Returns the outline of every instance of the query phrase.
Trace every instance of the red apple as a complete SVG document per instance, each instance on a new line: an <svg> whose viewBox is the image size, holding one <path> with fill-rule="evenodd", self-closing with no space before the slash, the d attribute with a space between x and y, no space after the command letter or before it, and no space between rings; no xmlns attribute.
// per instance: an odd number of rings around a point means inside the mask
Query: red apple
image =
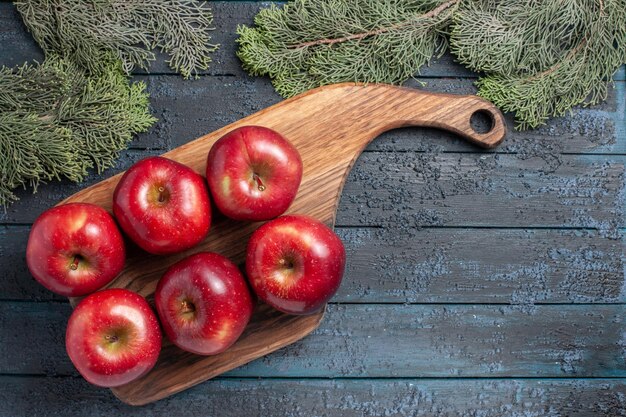
<svg viewBox="0 0 626 417"><path fill-rule="evenodd" d="M31 229L26 251L26 257L28 268L37 281L50 290L58 294L71 297L85 295L98 289L113 280L122 269L125 261L125 248L122 236L115 222L110 214L99 206L83 203L71 203L51 208L40 215Z"/></svg>
<svg viewBox="0 0 626 417"><path fill-rule="evenodd" d="M113 212L124 232L145 251L154 254L171 254L193 247L205 238L210 228L211 216L210 202L206 185L202 176L183 164L161 157L148 157L134 164L123 176L115 189L113 199Z"/></svg>
<svg viewBox="0 0 626 417"><path fill-rule="evenodd" d="M202 355L212 355L224 351L238 339L250 319L253 308L253 302L245 280L237 267L225 257L214 253L203 252L188 257L171 266L159 282L155 294L157 311L165 332L170 341L184 350Z"/></svg>
<svg viewBox="0 0 626 417"><path fill-rule="evenodd" d="M90 295L81 301L73 312L69 320L66 332L66 350L72 362L82 376L90 383L105 387L116 387L130 382L144 375L155 366L161 347L161 335L157 318L145 299L137 293L124 289L115 288L100 291Z"/></svg>
<svg viewBox="0 0 626 417"><path fill-rule="evenodd" d="M296 148L276 131L260 126L245 126L227 133L212 146L208 156L206 172L207 181L216 205L223 214L236 220L258 221L271 219L283 214L294 200L302 178L302 161Z"/></svg>
<svg viewBox="0 0 626 417"><path fill-rule="evenodd" d="M339 287L345 269L345 250L341 241L333 231L322 223L308 216L296 215L280 217L265 224L256 230L251 237L247 248L246 269L248 277L253 289L260 299L281 311L292 314L310 314L321 308L335 293Z"/></svg>

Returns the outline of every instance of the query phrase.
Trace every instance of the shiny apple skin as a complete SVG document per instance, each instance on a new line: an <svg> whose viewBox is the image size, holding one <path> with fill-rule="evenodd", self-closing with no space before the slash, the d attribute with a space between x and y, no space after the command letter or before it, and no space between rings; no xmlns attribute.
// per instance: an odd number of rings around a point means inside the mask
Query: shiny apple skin
<svg viewBox="0 0 626 417"><path fill-rule="evenodd" d="M129 290L115 288L97 292L88 296L79 303L70 317L66 332L66 350L72 362L81 375L90 383L104 387L114 387L126 384L148 373L154 366L160 353L162 337L156 315L142 296Z"/></svg>
<svg viewBox="0 0 626 417"><path fill-rule="evenodd" d="M216 206L224 215L235 220L256 221L268 220L283 214L294 200L302 178L302 160L296 148L286 139L276 131L260 126L244 126L227 133L212 146L207 159L206 177Z"/></svg>
<svg viewBox="0 0 626 417"><path fill-rule="evenodd" d="M26 257L28 268L36 280L49 290L61 295L71 297L86 295L111 282L122 270L125 260L125 248L123 238L112 216L104 209L95 205L83 203L71 203L54 207L41 214L32 226L26 250Z"/></svg>
<svg viewBox="0 0 626 417"><path fill-rule="evenodd" d="M115 189L113 199L113 211L122 229L136 244L149 253L160 255L176 253L190 248L201 242L206 236L209 230L211 221L211 209L208 190L203 177L185 165L163 157L150 157L137 162L125 173Z"/></svg>
<svg viewBox="0 0 626 417"><path fill-rule="evenodd" d="M265 224L254 232L248 243L246 261L246 270L249 281L254 291L259 298L280 311L291 314L310 314L320 309L335 293L339 287L344 273L346 258L344 246L338 236L329 228L317 220L307 216L297 215L289 215L280 217Z"/></svg>
<svg viewBox="0 0 626 417"><path fill-rule="evenodd" d="M171 342L184 350L201 355L213 355L225 351L240 337L252 314L254 303L245 279L237 267L228 259L218 254L207 252L202 252L183 259L169 268L159 282L155 294L157 311L166 335Z"/></svg>

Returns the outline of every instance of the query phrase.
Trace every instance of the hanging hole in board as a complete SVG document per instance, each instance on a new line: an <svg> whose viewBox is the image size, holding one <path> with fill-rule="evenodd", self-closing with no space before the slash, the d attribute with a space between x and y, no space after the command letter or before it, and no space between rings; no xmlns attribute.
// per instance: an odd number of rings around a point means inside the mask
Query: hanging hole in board
<svg viewBox="0 0 626 417"><path fill-rule="evenodd" d="M470 120L470 124L475 133L484 134L489 132L493 129L495 124L495 120L493 114L486 110L476 110L471 116Z"/></svg>

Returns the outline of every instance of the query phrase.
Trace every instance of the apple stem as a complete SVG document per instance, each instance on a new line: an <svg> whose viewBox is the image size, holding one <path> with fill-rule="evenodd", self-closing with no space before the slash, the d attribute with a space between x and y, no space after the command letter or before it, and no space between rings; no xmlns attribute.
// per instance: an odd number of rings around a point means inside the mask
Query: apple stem
<svg viewBox="0 0 626 417"><path fill-rule="evenodd" d="M287 269L292 269L293 267L293 263L290 261L283 258L279 260L279 262L281 266L282 266Z"/></svg>
<svg viewBox="0 0 626 417"><path fill-rule="evenodd" d="M181 311L183 314L196 312L195 311L195 305L191 302L187 300L183 300L181 303Z"/></svg>
<svg viewBox="0 0 626 417"><path fill-rule="evenodd" d="M256 181L258 188L259 191L264 191L266 188L263 183L259 176L255 173L253 176L254 181Z"/></svg>
<svg viewBox="0 0 626 417"><path fill-rule="evenodd" d="M114 335L106 335L105 338L108 342L113 343L117 342L118 340L118 336Z"/></svg>
<svg viewBox="0 0 626 417"><path fill-rule="evenodd" d="M160 186L161 187L158 187L159 196L158 199L159 202L164 202L165 200L164 191L165 191L164 187Z"/></svg>
<svg viewBox="0 0 626 417"><path fill-rule="evenodd" d="M80 257L77 255L75 255L71 264L70 265L70 269L73 270L77 270L80 261Z"/></svg>

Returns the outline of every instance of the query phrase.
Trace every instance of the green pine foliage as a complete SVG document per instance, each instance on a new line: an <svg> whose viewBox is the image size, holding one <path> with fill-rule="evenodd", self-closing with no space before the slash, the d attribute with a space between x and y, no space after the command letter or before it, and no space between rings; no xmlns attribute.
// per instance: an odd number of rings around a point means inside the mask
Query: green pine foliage
<svg viewBox="0 0 626 417"><path fill-rule="evenodd" d="M609 82L617 70L626 60L626 0L580 0L510 1L484 0L475 2L463 1L455 14L450 39L451 49L461 63L474 71L487 73L478 80L479 95L491 101L504 111L515 112L519 129L534 128L544 123L550 117L563 115L574 106L594 104L606 99Z"/></svg>
<svg viewBox="0 0 626 417"><path fill-rule="evenodd" d="M25 24L47 56L42 64L26 64L18 69L0 67L0 205L5 206L16 199L14 188L30 185L35 189L42 182L64 178L79 182L87 175L88 169L94 168L99 172L113 165L121 150L126 148L136 133L145 131L157 120L149 114L148 96L143 83L129 83L128 75L136 67L146 68L155 59L154 48L169 54L169 66L187 78L208 67L211 53L218 47L210 43L212 15L206 3L192 0L22 0L14 2Z"/></svg>
<svg viewBox="0 0 626 417"><path fill-rule="evenodd" d="M113 165L121 150L127 147L135 133L147 130L155 121L148 111L148 97L143 83L129 83L119 60L104 56L96 73L89 73L72 62L49 54L43 64L24 65L14 69L0 67L0 205L5 206L16 199L13 189L29 185L36 188L39 182L65 178L78 182L85 177L89 168L96 168L98 172Z"/></svg>
<svg viewBox="0 0 626 417"><path fill-rule="evenodd" d="M268 75L279 94L288 97L317 86L347 81L401 83L419 73L420 67L447 48L447 42L460 63L484 75L477 82L480 95L493 102L504 111L515 112L518 129L533 128L544 123L550 117L562 115L576 105L594 104L606 98L608 86L613 74L626 60L626 0L453 0L443 1L421 0L293 0L281 8L273 6L256 15L254 28L242 26L238 28L240 47L238 53L244 67L251 75Z"/></svg>
<svg viewBox="0 0 626 417"><path fill-rule="evenodd" d="M169 66L187 78L200 70L207 69L211 61L210 53L218 47L210 43L212 27L212 13L205 3L191 0L23 0L15 3L26 25L45 52L52 52L68 58L91 71L96 70L107 54L112 53L122 60L124 69L128 74L136 66L146 69L155 56L151 50L157 48L170 55Z"/></svg>
<svg viewBox="0 0 626 417"><path fill-rule="evenodd" d="M245 70L254 75L269 75L277 91L286 98L317 86L346 81L400 83L413 75L435 55L445 50L446 38L442 32L457 6L458 0L422 0L418 1L398 0L296 0L282 7L273 6L262 10L255 18L256 29L240 25L238 29L240 47L238 53Z"/></svg>

